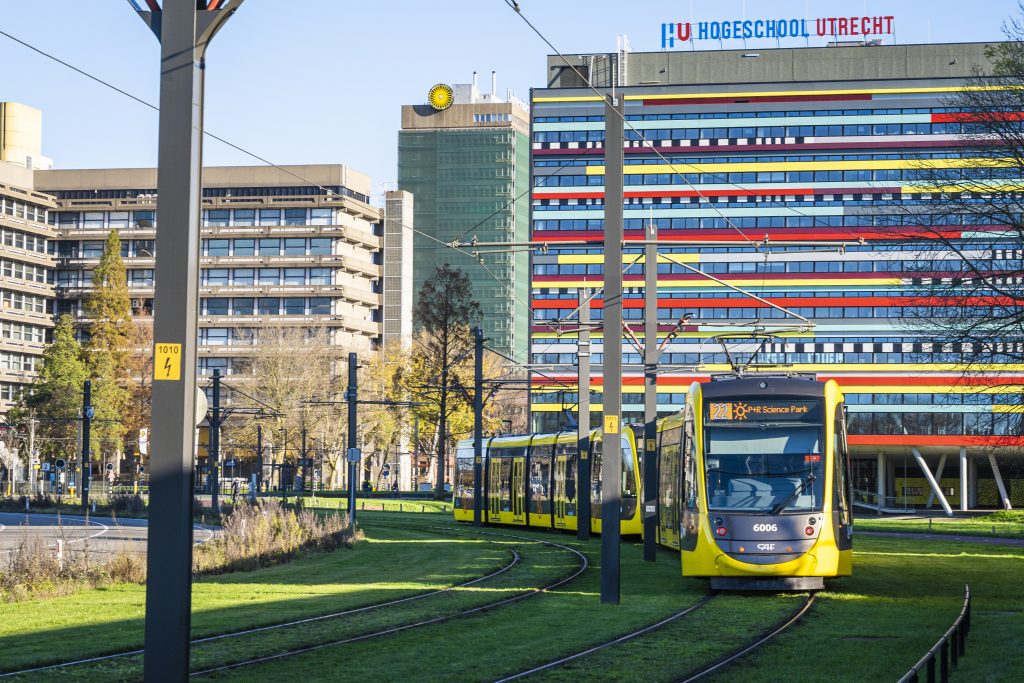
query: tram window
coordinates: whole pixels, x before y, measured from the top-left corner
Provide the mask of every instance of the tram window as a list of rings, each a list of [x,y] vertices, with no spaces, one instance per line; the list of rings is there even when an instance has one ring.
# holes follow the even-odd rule
[[[841,523],[845,525],[850,523],[849,483],[848,479],[849,458],[845,428],[843,404],[839,404],[836,409],[834,428],[833,458],[834,462],[836,506],[840,512]]]
[[[591,440],[591,518],[600,518],[601,514],[602,458],[603,440]]]
[[[553,446],[549,445],[534,446],[531,451],[530,460],[529,482],[530,490],[531,513],[542,514],[551,514],[551,503],[550,488]]]
[[[473,509],[474,501],[474,463],[472,447],[459,446],[457,453],[456,462],[455,485],[453,504],[455,508],[466,509]]]
[[[637,506],[638,490],[635,471],[633,465],[633,451],[627,440],[624,437],[621,441],[622,464],[621,481],[621,519],[630,519],[635,515]]]
[[[820,444],[821,426],[798,426],[788,425],[776,427],[762,425],[758,428],[723,426],[708,427],[705,431],[706,444],[705,453],[706,479],[710,510],[750,510],[766,512],[784,504],[784,510],[820,510],[822,504],[825,478]]]
[[[659,490],[660,494],[659,525],[664,531],[661,537],[673,538],[678,531],[678,502],[679,494],[675,487],[678,480],[681,427],[675,427],[664,431],[661,436],[659,471]]]

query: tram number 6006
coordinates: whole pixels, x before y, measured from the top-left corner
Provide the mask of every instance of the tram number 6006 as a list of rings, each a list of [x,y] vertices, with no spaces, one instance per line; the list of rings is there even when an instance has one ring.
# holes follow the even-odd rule
[[[753,524],[753,531],[758,532],[774,532],[778,531],[778,524]]]

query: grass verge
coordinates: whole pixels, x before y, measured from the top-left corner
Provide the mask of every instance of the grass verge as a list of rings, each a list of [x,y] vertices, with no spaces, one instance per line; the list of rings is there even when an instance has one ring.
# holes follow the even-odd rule
[[[857,516],[856,525],[858,531],[875,531],[909,533],[919,533],[1006,538],[1024,538],[1024,511],[999,511],[991,514],[973,517],[897,518],[872,517],[868,515]]]

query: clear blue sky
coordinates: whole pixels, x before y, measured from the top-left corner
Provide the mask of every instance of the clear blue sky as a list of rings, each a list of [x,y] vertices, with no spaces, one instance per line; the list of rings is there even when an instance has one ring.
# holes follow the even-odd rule
[[[277,163],[343,163],[373,176],[375,193],[382,182],[395,181],[400,105],[424,102],[428,87],[437,82],[468,82],[476,69],[483,89],[489,89],[490,70],[497,70],[499,94],[510,88],[525,100],[530,88],[544,85],[547,46],[500,0],[382,1],[350,0],[248,0],[214,40],[207,59],[206,129]],[[522,12],[563,52],[614,51],[616,34],[628,34],[634,51],[659,51],[661,22],[858,15],[894,15],[899,43],[946,42],[997,40],[1003,20],[1017,11],[1017,0],[846,0],[677,0],[670,2],[647,0],[522,0]],[[155,165],[157,114],[0,36],[0,100],[25,102],[44,111],[44,152],[61,168]],[[0,0],[0,28],[155,104],[158,98],[158,44],[124,0]],[[204,159],[208,165],[259,163],[215,141],[207,140]],[[710,41],[697,48],[715,49]]]

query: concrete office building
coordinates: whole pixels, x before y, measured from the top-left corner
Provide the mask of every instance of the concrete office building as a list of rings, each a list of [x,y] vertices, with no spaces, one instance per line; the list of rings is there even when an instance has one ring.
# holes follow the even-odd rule
[[[988,69],[985,44],[846,45],[818,48],[696,51],[568,56],[578,73],[552,55],[544,80],[550,87],[532,91],[532,238],[540,242],[603,239],[605,103],[584,81],[606,90],[616,81],[625,109],[625,232],[627,241],[643,239],[649,222],[657,224],[659,240],[680,242],[659,247],[658,306],[661,335],[667,334],[681,317],[689,318],[680,335],[665,348],[661,362],[677,366],[658,376],[658,404],[662,414],[680,409],[689,383],[730,369],[716,335],[759,330],[776,333],[757,360],[790,372],[807,372],[837,380],[846,393],[855,485],[865,500],[890,507],[923,506],[932,497],[964,509],[1024,502],[1020,399],[1024,368],[1005,358],[981,359],[988,370],[967,381],[952,356],[971,352],[930,343],[927,325],[908,325],[903,313],[924,269],[931,277],[954,276],[960,263],[950,252],[922,262],[922,244],[906,243],[907,227],[945,225],[969,254],[1020,253],[1020,242],[999,240],[998,226],[979,226],[949,211],[922,187],[921,167],[934,158],[956,178],[998,178],[957,139],[970,117],[949,107],[948,97],[962,88],[976,65]],[[576,402],[575,392],[558,390],[556,382],[575,384],[576,337],[557,328],[577,306],[579,288],[602,286],[601,248],[568,246],[532,256],[532,362],[551,366],[547,376],[536,376],[532,408],[537,426],[557,429]],[[644,262],[641,247],[626,248],[624,318],[642,336]],[[624,418],[633,422],[642,418],[641,355],[625,343]],[[806,331],[800,322],[683,267],[680,262],[758,294],[814,322]],[[937,470],[938,487],[930,486],[923,469]],[[601,381],[598,365],[594,401],[599,412]],[[600,364],[603,349],[599,338],[592,361]],[[751,343],[731,346],[742,354],[754,349]],[[768,248],[752,244],[768,237]]]
[[[333,345],[366,354],[382,343],[383,245],[380,210],[370,204],[370,178],[339,164],[283,167],[210,167],[203,171],[199,370],[203,376],[218,368],[224,376],[244,372],[245,359],[252,351],[252,330],[265,326],[295,326],[327,329]],[[38,171],[34,182],[57,202],[57,211],[51,213],[50,224],[57,233],[56,312],[83,316],[83,302],[90,289],[92,274],[110,229],[120,232],[133,308],[141,315],[151,315],[154,287],[155,239],[159,224],[155,169],[99,169]]]
[[[6,413],[20,389],[33,381],[53,323],[51,314],[54,294],[52,279],[54,263],[48,252],[55,233],[47,222],[55,207],[52,197],[34,190],[31,168],[0,160],[0,413]]]
[[[457,251],[445,245],[458,240],[510,242],[528,239],[529,125],[527,106],[510,95],[506,101],[496,97],[492,79],[492,93],[480,93],[476,83],[453,86],[453,100],[447,108],[437,109],[428,104],[402,106],[402,128],[399,134],[398,187],[415,196],[413,291],[415,296],[437,266],[446,263],[461,269],[472,281],[473,292],[483,311],[483,328],[491,346],[504,353],[525,358],[528,332],[528,255],[523,252],[508,252],[484,256],[482,265],[471,253]]]

